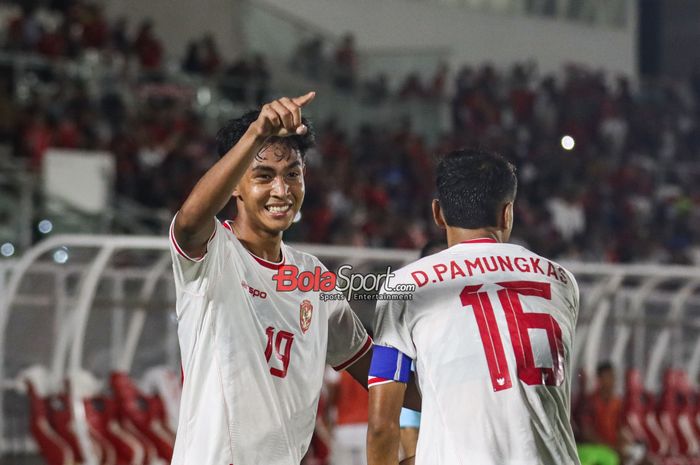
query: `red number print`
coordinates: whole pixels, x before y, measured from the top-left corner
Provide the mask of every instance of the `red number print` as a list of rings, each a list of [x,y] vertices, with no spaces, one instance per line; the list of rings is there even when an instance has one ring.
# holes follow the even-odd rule
[[[518,378],[527,385],[544,385],[553,386],[560,385],[564,378],[563,346],[561,329],[556,321],[551,315],[544,313],[524,312],[520,296],[535,296],[551,301],[551,288],[550,283],[522,281],[496,283],[503,289],[498,290],[498,297],[505,314],[516,361]],[[509,374],[506,356],[496,321],[494,310],[487,292],[480,291],[481,285],[464,287],[460,295],[462,306],[472,306],[481,338],[494,391],[512,388],[512,382]],[[543,329],[546,333],[553,364],[552,368],[536,367],[529,333],[529,329]]]
[[[275,337],[275,328],[271,327],[266,328],[267,342],[265,353],[265,357],[267,362],[269,363],[273,352],[273,340],[274,342],[274,350],[276,359],[280,361],[282,365],[282,369],[275,367],[270,367],[270,373],[274,376],[281,378],[287,377],[286,376],[289,365],[291,356],[291,351],[294,338],[294,334],[283,330],[278,331]]]
[[[509,372],[504,349],[495,318],[494,311],[487,293],[485,292],[478,292],[481,286],[466,286],[462,291],[460,295],[461,301],[463,306],[472,306],[480,335],[483,344],[492,384],[494,391],[498,391],[511,388],[512,384]]]
[[[524,312],[520,299],[520,295],[535,296],[551,301],[551,287],[549,283],[539,282],[516,281],[499,283],[504,289],[498,291],[498,296],[505,313],[517,362],[519,380],[529,385],[541,385],[556,386],[562,384],[564,377],[564,354],[561,329],[557,322],[551,315],[544,313]],[[546,332],[553,364],[553,368],[539,368],[535,366],[534,355],[528,332],[529,329],[542,329]]]

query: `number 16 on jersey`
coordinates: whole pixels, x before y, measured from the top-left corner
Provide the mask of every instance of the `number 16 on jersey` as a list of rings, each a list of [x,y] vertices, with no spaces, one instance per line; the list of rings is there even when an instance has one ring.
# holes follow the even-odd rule
[[[502,288],[497,291],[500,304],[504,312],[516,361],[518,378],[527,385],[536,385],[559,386],[564,380],[564,356],[561,328],[551,315],[544,313],[524,312],[520,296],[533,296],[551,301],[551,285],[545,282],[513,281],[497,283]],[[465,307],[472,307],[481,338],[494,391],[501,391],[512,387],[512,382],[502,341],[491,300],[487,292],[481,290],[481,285],[465,287],[460,294],[461,303]],[[552,368],[540,368],[535,366],[534,354],[528,329],[540,329],[545,331],[552,359]]]

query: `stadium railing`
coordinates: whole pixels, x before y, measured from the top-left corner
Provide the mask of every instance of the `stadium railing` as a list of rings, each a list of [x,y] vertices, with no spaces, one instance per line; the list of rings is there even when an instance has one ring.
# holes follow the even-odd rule
[[[173,284],[170,272],[167,239],[162,237],[123,236],[56,235],[36,245],[15,262],[0,262],[0,340],[0,404],[4,412],[0,416],[0,454],[30,452],[35,449],[28,433],[28,411],[20,405],[24,401],[22,372],[29,367],[39,365],[48,370],[53,389],[60,392],[64,382],[85,371],[105,382],[113,372],[125,372],[136,378],[156,364],[179,370]],[[680,266],[567,263],[567,267],[578,277],[582,299],[572,363],[572,374],[582,370],[593,380],[596,363],[610,358],[621,378],[626,368],[635,368],[644,373],[644,388],[652,392],[661,390],[662,369],[668,366],[684,370],[695,387],[700,364],[700,269]],[[353,271],[382,273],[388,265],[395,269],[417,258],[418,252],[304,244],[296,244],[298,248],[315,254],[332,270],[345,263],[353,265]],[[80,399],[73,397],[71,402],[78,435],[85,442],[88,426]],[[350,302],[364,321],[371,324],[373,303],[370,299]]]

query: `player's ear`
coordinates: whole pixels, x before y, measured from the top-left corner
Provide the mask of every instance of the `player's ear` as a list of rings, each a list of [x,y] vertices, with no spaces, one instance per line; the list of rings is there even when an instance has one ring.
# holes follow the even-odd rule
[[[439,203],[438,199],[433,199],[432,204],[432,208],[433,216],[435,223],[438,227],[442,229],[446,229],[446,223],[444,219],[442,210]]]
[[[501,223],[504,230],[509,232],[512,230],[514,217],[514,203],[512,202],[508,202],[503,206],[502,213]]]
[[[232,193],[232,198],[237,199],[242,197],[241,194],[239,187],[239,185],[236,185]]]

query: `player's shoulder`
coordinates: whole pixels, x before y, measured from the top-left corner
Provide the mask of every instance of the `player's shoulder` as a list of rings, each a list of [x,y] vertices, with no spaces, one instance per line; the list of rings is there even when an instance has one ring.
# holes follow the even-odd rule
[[[224,241],[228,241],[235,246],[224,250],[228,253],[232,253],[241,254],[247,250],[234,233],[233,224],[232,220],[219,220],[217,217],[216,221],[217,225],[215,234]]]
[[[518,245],[509,243],[478,243],[465,245],[464,243],[459,243],[433,254],[418,259],[394,271],[397,278],[404,279],[410,279],[413,273],[432,268],[441,264],[449,263],[457,258],[464,259],[465,255],[472,255],[479,256],[503,253],[515,254],[522,253],[521,250],[530,253],[527,249]]]
[[[533,258],[541,260],[543,263],[547,263],[556,270],[557,281],[563,285],[578,298],[579,290],[578,284],[575,275],[563,265],[556,261],[538,254],[522,246],[522,250],[529,254]]]
[[[406,264],[399,268],[391,270],[391,280],[393,283],[406,284],[410,284],[414,283],[414,274],[433,267],[435,263],[439,263],[442,259],[448,256],[446,252],[450,249],[446,249],[439,252],[416,260]]]
[[[559,262],[547,257],[542,256],[523,247],[523,249],[527,251],[534,256],[546,261],[554,266],[558,271],[566,274],[575,285],[576,281],[574,274],[565,266]]]
[[[437,283],[446,280],[453,280],[462,277],[474,277],[479,278],[495,272],[516,272],[553,277],[559,282],[566,285],[570,283],[573,288],[577,287],[574,275],[563,266],[556,262],[540,255],[519,244],[514,243],[473,242],[469,243],[459,243],[437,253],[421,258],[394,271],[393,281],[399,283],[414,283],[421,287],[429,282]]]
[[[316,267],[320,268],[324,271],[328,270],[323,263],[315,255],[308,253],[286,244],[284,244],[284,259],[285,265],[291,265],[295,266],[301,270],[313,271]]]
[[[572,272],[568,270],[565,266],[558,262],[548,257],[543,256],[521,245],[516,246],[521,249],[523,254],[527,254],[534,259],[538,259],[545,263],[547,263],[552,266],[561,274],[565,274],[575,285],[575,278]]]

